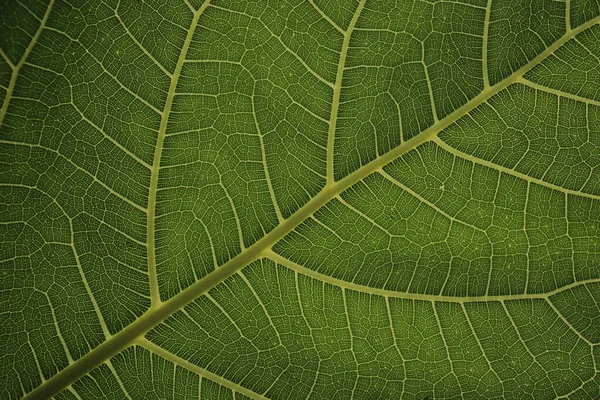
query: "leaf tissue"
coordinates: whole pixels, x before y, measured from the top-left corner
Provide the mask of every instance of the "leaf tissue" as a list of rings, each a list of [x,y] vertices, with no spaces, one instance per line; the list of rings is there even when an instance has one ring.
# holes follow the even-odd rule
[[[600,0],[2,0],[0,8],[0,399],[69,399],[600,399]]]

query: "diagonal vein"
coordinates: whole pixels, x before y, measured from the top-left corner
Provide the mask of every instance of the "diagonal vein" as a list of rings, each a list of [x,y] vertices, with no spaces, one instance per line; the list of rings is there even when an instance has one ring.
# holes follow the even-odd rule
[[[25,63],[28,57],[45,27],[52,8],[54,4],[54,0],[50,0],[48,7],[40,23],[39,27],[18,63],[13,67],[11,77],[0,112],[0,127],[1,127],[8,110],[8,106],[15,87],[17,78],[21,68]],[[4,52],[2,52],[4,58],[8,59],[9,58],[4,56]]]
[[[351,35],[354,29],[361,12],[365,4],[366,0],[361,0],[345,33],[339,58],[338,65],[334,87],[331,111],[329,121],[326,168],[327,172],[327,183],[330,184],[334,182],[334,145],[337,119],[344,72],[347,54],[349,47]]]
[[[155,218],[159,171],[164,141],[171,111],[179,79],[184,62],[201,14],[208,6],[211,0],[206,0],[194,15],[179,56],[170,84],[164,109],[162,113],[155,149],[151,171],[147,218],[147,257],[150,286],[150,294],[152,307],[161,304],[158,283],[156,265],[155,232]]]
[[[501,301],[532,299],[548,299],[554,295],[581,285],[600,282],[600,279],[593,279],[575,282],[547,293],[498,295],[466,296],[451,296],[440,294],[426,294],[397,291],[377,288],[350,282],[326,275],[298,264],[270,250],[265,256],[282,266],[297,273],[341,288],[380,296],[388,298],[399,298],[423,301],[440,302],[449,302],[463,304],[463,303]]]
[[[578,190],[569,189],[543,180],[543,179],[533,177],[504,166],[480,158],[463,152],[449,145],[436,136],[433,140],[436,144],[446,151],[455,156],[469,161],[501,172],[519,178],[528,182],[544,186],[568,195],[573,195],[595,199],[600,199],[599,195],[588,193]]]
[[[171,362],[176,365],[188,370],[203,378],[206,378],[232,390],[247,396],[253,399],[261,400],[267,398],[262,395],[248,389],[200,367],[172,353],[144,338],[141,338],[136,341],[136,344],[157,355]]]
[[[541,91],[555,95],[555,96],[568,98],[576,101],[588,104],[592,104],[600,107],[600,101],[575,94],[570,93],[560,90],[555,89],[547,86],[542,85],[526,79],[527,78],[520,78],[519,82],[536,90]]]
[[[271,247],[325,204],[342,192],[372,173],[423,143],[434,138],[441,131],[499,92],[518,80],[528,71],[577,34],[600,22],[599,16],[567,33],[524,66],[511,75],[495,85],[483,90],[480,94],[418,135],[360,168],[342,179],[328,185],[304,206],[255,243],[215,270],[167,301],[158,304],[146,312],[134,322],[58,373],[27,395],[24,399],[39,399],[51,397],[104,362],[132,344],[154,327],[212,288],[225,280],[249,264],[271,252]],[[207,0],[193,19],[197,22],[199,15],[208,5]],[[165,130],[167,120],[163,122]]]

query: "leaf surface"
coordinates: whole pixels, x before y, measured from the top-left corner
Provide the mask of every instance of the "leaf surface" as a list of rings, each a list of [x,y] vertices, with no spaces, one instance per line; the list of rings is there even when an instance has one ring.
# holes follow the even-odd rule
[[[114,399],[248,398],[593,399],[600,397],[600,7],[598,0],[537,1],[479,0],[452,1],[390,0],[205,1],[111,0],[103,1],[29,0],[0,4],[0,164],[0,255],[2,266],[1,398]]]

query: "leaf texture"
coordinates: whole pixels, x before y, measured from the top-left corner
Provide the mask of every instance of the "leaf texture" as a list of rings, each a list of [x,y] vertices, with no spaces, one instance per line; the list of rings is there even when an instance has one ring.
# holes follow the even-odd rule
[[[600,0],[296,0],[292,1],[168,0],[15,0],[0,3],[0,241],[1,283],[0,397],[38,399],[246,399],[600,399]]]

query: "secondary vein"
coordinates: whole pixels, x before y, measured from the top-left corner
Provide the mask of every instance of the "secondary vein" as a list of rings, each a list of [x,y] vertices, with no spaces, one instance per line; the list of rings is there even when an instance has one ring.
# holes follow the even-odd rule
[[[54,4],[54,0],[50,0],[48,7],[43,17],[37,30],[28,46],[17,64],[13,66],[7,56],[2,51],[3,56],[12,68],[12,72],[11,77],[0,112],[0,128],[7,113],[8,108],[16,83],[17,78],[21,68],[23,66],[45,27],[52,8]]]
[[[361,12],[367,0],[361,0],[356,9],[348,28],[345,32],[337,68],[336,78],[333,89],[333,95],[331,111],[329,121],[327,152],[326,171],[327,184],[331,184],[335,181],[334,176],[334,144],[340,97],[342,87],[343,75],[345,68],[346,59],[351,36]]]
[[[164,109],[162,113],[153,160],[151,171],[147,218],[147,257],[150,291],[151,305],[154,307],[161,303],[158,283],[156,263],[155,232],[156,205],[159,173],[163,147],[171,111],[179,79],[183,65],[186,59],[188,50],[198,23],[200,16],[210,3],[210,0],[206,0],[194,15],[179,56],[174,73],[172,75]]]

